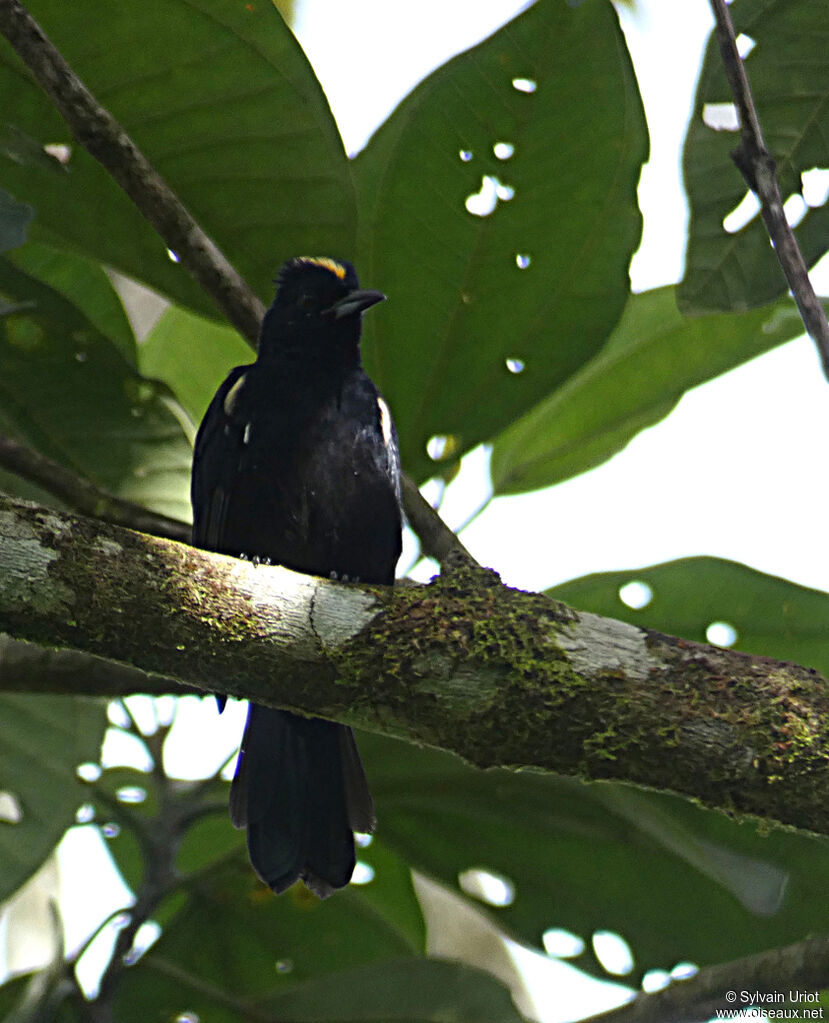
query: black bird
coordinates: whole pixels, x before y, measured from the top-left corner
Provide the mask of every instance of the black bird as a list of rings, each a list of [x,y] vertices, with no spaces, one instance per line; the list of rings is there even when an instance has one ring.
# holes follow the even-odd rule
[[[255,363],[234,368],[210,404],[196,439],[192,479],[193,543],[201,548],[276,563],[303,573],[345,580],[392,585],[401,546],[400,473],[396,435],[388,409],[360,363],[361,313],[386,297],[377,291],[361,290],[353,265],[324,257],[298,257],[287,262],[278,273],[275,299],[264,318]],[[355,862],[353,831],[372,832],[375,822],[373,804],[351,728],[251,703],[230,798],[233,825],[246,828],[250,859],[260,878],[278,894],[300,878],[321,898],[349,882]]]

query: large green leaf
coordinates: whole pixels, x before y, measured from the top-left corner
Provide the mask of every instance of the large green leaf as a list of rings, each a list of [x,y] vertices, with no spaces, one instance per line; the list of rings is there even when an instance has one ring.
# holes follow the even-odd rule
[[[511,935],[538,947],[547,928],[563,928],[588,940],[596,930],[610,929],[624,936],[633,948],[637,976],[652,968],[670,969],[682,960],[706,965],[795,941],[806,933],[824,930],[829,904],[829,862],[825,840],[778,830],[761,834],[753,823],[739,823],[717,812],[706,811],[681,798],[608,783],[589,784],[534,772],[478,771],[445,754],[370,735],[360,735],[360,747],[372,782],[378,813],[379,837],[414,867],[458,891],[459,874],[477,868],[505,877],[514,885],[514,902],[490,909],[491,916]],[[595,962],[585,957],[573,963],[602,975]]]
[[[277,1018],[316,1023],[339,1020],[355,1023],[374,1023],[381,1020],[395,1023],[522,1023],[523,1018],[516,1009],[506,988],[486,973],[461,964],[447,961],[408,959],[337,974],[272,998],[268,1004]]]
[[[18,310],[0,319],[0,428],[111,492],[181,518],[189,517],[190,427],[182,411],[165,386],[140,377],[133,366],[134,341],[112,287],[100,268],[78,257],[37,246],[27,246],[0,258],[0,299]]]
[[[601,346],[621,313],[628,291],[628,265],[640,231],[636,186],[648,143],[641,102],[616,16],[607,0],[588,0],[577,5],[541,0],[487,40],[438,69],[405,99],[353,164],[360,197],[360,267],[366,282],[387,292],[390,300],[366,317],[368,365],[395,412],[405,467],[419,480],[442,469],[425,450],[430,437],[445,437],[444,458],[449,459],[502,429],[580,367]],[[464,203],[481,189],[483,177],[499,180],[502,197],[489,215],[472,215]]]
[[[829,595],[755,570],[738,563],[711,557],[692,557],[640,569],[594,574],[559,585],[547,591],[550,595],[575,607],[697,641],[706,641],[706,631],[713,622],[726,622],[737,631],[735,647],[753,654],[773,657],[812,667],[829,677]],[[620,598],[620,589],[632,582],[644,583],[650,590],[650,600],[640,609],[631,608]]]
[[[732,101],[714,34],[707,47],[685,147],[684,168],[691,209],[690,229],[685,278],[679,289],[680,305],[689,311],[748,308],[768,302],[786,291],[786,284],[759,213],[737,233],[728,234],[722,220],[739,205],[748,188],[729,156],[740,140],[735,131],[713,129],[703,122],[703,112],[708,104],[727,104]],[[812,168],[829,168],[829,50],[826,45],[826,0],[741,0],[731,8],[736,31],[753,40],[755,46],[746,59],[746,67],[768,148],[776,162],[784,198],[802,191],[801,175]],[[795,230],[807,264],[811,265],[829,248],[829,205],[811,207]]]
[[[515,493],[551,485],[601,464],[624,447],[639,431],[659,421],[674,408],[685,391],[803,332],[802,323],[793,303],[788,301],[747,313],[688,318],[681,315],[676,306],[674,286],[630,296],[625,313],[604,348],[558,389],[495,439],[490,466],[495,493]]]
[[[224,1014],[230,1001],[243,998],[260,1007],[282,992],[332,972],[422,953],[424,927],[404,923],[399,911],[387,914],[380,903],[365,898],[362,888],[351,886],[323,903],[300,885],[278,899],[254,876],[244,851],[187,881],[188,903],[167,923],[162,936],[130,974],[121,991],[118,1018],[128,1023],[188,1010],[215,1021],[234,1020],[238,1017]],[[407,898],[413,910],[417,905],[409,877],[405,879],[408,896],[401,887],[397,899]],[[360,858],[372,850],[360,850]]]
[[[252,361],[255,355],[250,348],[231,327],[209,320],[176,306],[170,306],[139,348],[139,362],[142,373],[146,376],[164,381],[173,391],[193,421],[200,422],[218,386],[234,366]]]
[[[33,210],[29,206],[14,201],[10,195],[4,190],[0,188],[0,252],[22,245],[26,239],[28,225],[33,215]]]
[[[80,698],[0,693],[0,792],[6,793],[0,818],[0,902],[13,893],[40,865],[75,819],[76,811],[85,798],[85,791],[75,771],[81,762],[97,761],[106,725],[105,703]],[[0,664],[0,673],[13,670],[13,666]]]
[[[146,0],[142,3],[98,3],[93,0],[38,0],[26,5],[93,93],[115,116],[201,224],[261,296],[269,299],[274,269],[283,259],[301,252],[348,255],[354,244],[355,206],[347,161],[324,95],[297,42],[270,2],[230,3],[225,0]],[[0,140],[0,175],[4,185],[17,199],[30,201],[39,212],[30,236],[85,252],[183,303],[213,315],[217,310],[182,268],[171,262],[160,239],[102,167],[70,139],[69,130],[6,43],[0,39],[0,106],[12,124]],[[71,144],[71,158],[65,164],[43,154],[44,144]]]

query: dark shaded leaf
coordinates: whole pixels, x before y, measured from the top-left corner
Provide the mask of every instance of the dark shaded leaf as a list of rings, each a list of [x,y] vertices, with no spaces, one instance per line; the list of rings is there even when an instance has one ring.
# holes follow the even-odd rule
[[[0,189],[0,252],[15,248],[21,245],[26,241],[27,227],[33,216],[34,212],[32,208],[25,204],[16,202],[5,190]]]
[[[231,1007],[236,1003],[265,1006],[281,993],[309,981],[339,971],[407,956],[420,951],[411,941],[422,943],[422,924],[413,928],[415,901],[409,878],[395,878],[390,870],[387,885],[400,887],[388,915],[382,901],[365,899],[363,889],[351,886],[323,903],[299,884],[278,899],[256,879],[243,853],[188,881],[189,901],[171,918],[159,940],[126,977],[119,994],[117,1016],[124,1023],[171,1017],[186,1010],[219,1023],[237,1019]],[[402,914],[400,899],[411,899],[411,908]]]
[[[355,205],[346,158],[325,97],[298,43],[270,2],[229,3],[224,0],[148,0],[141,4],[98,4],[91,0],[36,0],[27,7],[99,101],[114,115],[199,222],[263,299],[270,299],[273,273],[282,260],[298,253],[347,255],[354,247]],[[65,124],[6,43],[0,39],[0,106],[13,120],[14,138],[28,137],[28,160],[0,145],[0,166],[5,187],[19,200],[29,200],[39,212],[31,237],[88,254],[186,305],[213,316],[217,309],[183,269],[171,262],[159,237],[100,165],[71,139]],[[43,158],[44,145],[68,144],[69,162]]]
[[[123,353],[132,346],[116,295],[100,268],[74,256],[26,246],[8,258],[0,257],[0,299],[19,306],[19,311],[0,318],[0,430],[29,444],[107,491],[179,518],[189,518],[190,424],[166,387],[140,377]]]
[[[732,103],[716,38],[712,33],[706,52],[685,146],[684,170],[691,211],[685,278],[679,289],[679,303],[685,311],[741,310],[770,302],[788,289],[759,213],[737,233],[726,233],[722,220],[738,206],[748,191],[744,180],[729,156],[740,140],[737,131],[715,130],[702,122],[705,105]],[[776,162],[784,200],[802,190],[801,174],[814,168],[829,168],[829,51],[826,45],[826,5],[822,0],[743,0],[731,8],[736,33],[743,33],[756,44],[746,59],[746,68],[768,148]],[[794,231],[807,264],[811,266],[829,248],[829,207],[825,204],[809,209]]]
[[[761,833],[756,824],[735,822],[719,812],[706,811],[681,798],[610,783],[589,783],[532,772],[477,771],[453,756],[362,733],[359,740],[377,804],[380,838],[414,867],[459,892],[458,875],[472,868],[490,871],[511,881],[516,895],[510,905],[489,908],[489,915],[510,935],[538,947],[547,928],[564,928],[588,941],[595,930],[608,929],[623,935],[634,951],[637,977],[651,968],[670,969],[682,960],[707,965],[785,944],[822,929],[829,906],[829,861],[826,840],[779,830]],[[573,964],[603,975],[595,961],[584,955]]]

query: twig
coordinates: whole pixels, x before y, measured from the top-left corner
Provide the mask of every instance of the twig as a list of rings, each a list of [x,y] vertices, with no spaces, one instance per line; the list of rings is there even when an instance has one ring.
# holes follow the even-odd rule
[[[411,527],[420,540],[422,553],[426,556],[434,558],[442,566],[449,561],[456,560],[471,564],[477,564],[456,535],[444,522],[422,495],[417,487],[409,477],[404,475],[402,481],[402,496],[407,518]]]
[[[674,983],[662,991],[652,994],[642,994],[621,1008],[591,1018],[584,1023],[685,1023],[712,1017],[720,1010],[738,1014],[752,1003],[743,1000],[752,994],[779,995],[785,999],[794,989],[811,995],[829,986],[829,937],[816,937],[782,948],[778,948],[701,970],[695,977]],[[798,1007],[806,1009],[814,1007],[814,1003],[803,1002]]]
[[[183,542],[190,542],[191,527],[186,523],[151,511],[138,504],[119,498],[99,489],[79,475],[22,443],[0,434],[0,466],[28,481],[36,484],[77,512],[117,525],[158,536]]]
[[[7,38],[66,121],[77,141],[108,170],[164,241],[255,350],[264,306],[211,239],[209,238],[111,114],[100,105],[18,0],[0,0],[0,31]],[[403,503],[409,522],[421,541],[423,552],[442,563],[450,552],[462,560],[472,560],[461,543],[419,493],[413,482],[404,476]],[[87,483],[70,474],[64,477],[64,494],[57,493],[42,476],[36,482],[81,512],[137,529],[137,507],[110,497],[112,514],[124,513],[124,519],[100,515],[91,508],[88,497],[79,505],[69,497],[73,489],[79,496]],[[181,533],[163,532],[156,528],[163,517],[148,515],[147,532],[183,539]]]
[[[119,124],[95,99],[26,10],[17,0],[0,0],[0,30],[21,57],[65,120],[76,139],[105,167],[200,285],[213,299],[228,319],[252,344],[256,344],[264,308],[261,302],[154,169]]]
[[[824,373],[829,380],[829,326],[825,312],[812,287],[806,265],[792,230],[786,219],[774,160],[767,148],[742,59],[738,53],[733,24],[725,0],[710,0],[716,23],[716,30],[724,67],[739,115],[741,130],[741,142],[731,155],[751,190],[756,194],[762,205],[762,215],[782,269],[807,331],[817,347]]]

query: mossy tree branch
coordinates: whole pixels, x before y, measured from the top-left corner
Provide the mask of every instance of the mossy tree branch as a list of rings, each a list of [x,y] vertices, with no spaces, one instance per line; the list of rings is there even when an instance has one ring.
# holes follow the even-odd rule
[[[324,716],[453,751],[478,766],[529,766],[582,777],[624,780],[691,796],[706,804],[829,835],[829,685],[817,672],[794,665],[685,641],[571,609],[546,597],[506,588],[494,573],[465,564],[424,587],[382,588],[344,585],[197,550],[187,546],[9,500],[0,500],[0,629],[11,635],[17,661],[40,656],[40,689],[68,690],[60,659],[90,658],[93,667],[112,662],[118,671],[74,672],[75,692],[167,691],[185,685]],[[29,688],[24,675],[0,670],[2,688]]]

